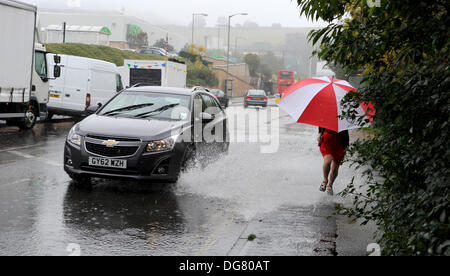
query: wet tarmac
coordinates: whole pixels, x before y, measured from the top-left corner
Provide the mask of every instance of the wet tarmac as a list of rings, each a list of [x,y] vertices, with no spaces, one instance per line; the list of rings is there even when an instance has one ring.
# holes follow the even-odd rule
[[[15,128],[0,126],[0,255],[70,255],[70,244],[78,244],[82,255],[336,255],[340,253],[336,244],[339,230],[336,218],[328,219],[339,199],[317,192],[321,179],[322,158],[316,144],[317,128],[297,124],[284,114],[279,114],[280,146],[278,152],[262,155],[259,143],[232,143],[229,154],[206,168],[196,168],[184,174],[176,185],[158,184],[147,184],[96,179],[92,190],[76,188],[63,170],[62,161],[65,138],[74,123],[66,118],[39,124],[31,131],[20,131]],[[342,189],[355,173],[345,166],[336,185],[336,190]],[[363,254],[365,248],[356,248],[354,254]],[[256,240],[250,241],[246,238],[251,234],[256,235]]]

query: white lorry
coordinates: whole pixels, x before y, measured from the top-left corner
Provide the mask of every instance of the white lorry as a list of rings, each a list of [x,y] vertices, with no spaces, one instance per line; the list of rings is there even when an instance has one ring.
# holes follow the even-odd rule
[[[0,49],[0,120],[6,120],[7,124],[17,126],[23,129],[29,129],[33,128],[38,118],[45,119],[47,116],[47,105],[49,94],[49,82],[47,56],[46,50],[44,46],[36,42],[36,19],[37,7],[12,0],[0,0],[0,38],[1,38]],[[60,69],[58,65],[52,70],[55,78],[59,76]],[[56,57],[55,62],[57,64],[60,58]]]
[[[53,115],[84,116],[86,108],[92,105],[103,105],[124,88],[116,64],[100,60],[68,55],[59,55],[61,59],[60,68],[61,66],[61,73],[58,79],[50,81],[50,97],[48,105],[49,117],[50,119]]]
[[[126,87],[141,86],[152,86],[173,87],[186,88],[187,68],[185,64],[178,62],[171,61],[147,60],[124,60],[124,66],[118,68],[123,82]]]

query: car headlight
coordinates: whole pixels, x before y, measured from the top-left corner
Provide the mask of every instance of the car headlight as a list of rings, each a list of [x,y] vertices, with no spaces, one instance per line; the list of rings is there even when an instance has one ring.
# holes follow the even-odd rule
[[[75,126],[74,126],[69,133],[68,138],[67,137],[68,142],[76,146],[81,146],[81,136],[76,133],[75,130]]]
[[[179,135],[177,135],[162,140],[156,141],[152,141],[148,143],[146,148],[146,152],[164,152],[173,150],[176,144]]]

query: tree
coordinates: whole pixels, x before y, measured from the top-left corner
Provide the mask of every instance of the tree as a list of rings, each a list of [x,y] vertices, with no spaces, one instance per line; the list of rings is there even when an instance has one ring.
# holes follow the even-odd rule
[[[276,57],[272,50],[261,56],[261,62],[266,64],[273,74],[275,74],[280,70],[284,69],[284,61],[280,58]]]
[[[358,141],[350,147],[350,159],[353,165],[363,170],[364,186],[359,188],[351,182],[341,195],[350,196],[354,199],[352,208],[339,207],[338,211],[351,217],[364,219],[365,223],[375,221],[379,228],[379,242],[385,255],[450,255],[450,169],[450,153],[448,146],[450,127],[450,51],[450,19],[447,2],[440,0],[424,0],[381,1],[381,7],[374,7],[361,0],[298,0],[301,13],[311,19],[321,19],[329,23],[328,27],[310,32],[312,42],[322,45],[317,55],[322,59],[343,68],[348,76],[361,74],[363,78],[358,93],[349,93],[343,105],[343,117],[361,124],[363,120],[354,113],[353,107],[362,102],[371,101],[376,109],[373,126],[370,130],[372,138]]]
[[[255,77],[257,76],[257,72],[259,67],[261,63],[261,61],[258,55],[254,54],[247,54],[244,58],[245,63],[249,66],[250,76]]]
[[[166,39],[164,38],[162,38],[160,39],[153,44],[154,47],[156,47],[164,49],[166,48]],[[175,48],[171,45],[169,43],[168,48],[169,52],[171,52],[175,51]]]
[[[263,63],[260,65],[259,72],[267,79],[271,79],[273,75],[274,72],[272,67],[268,64],[267,63]]]

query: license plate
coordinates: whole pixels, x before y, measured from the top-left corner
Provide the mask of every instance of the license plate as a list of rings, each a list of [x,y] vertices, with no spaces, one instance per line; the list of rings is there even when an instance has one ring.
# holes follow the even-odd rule
[[[50,94],[50,98],[60,98],[60,95],[56,94]]]
[[[119,160],[103,158],[93,157],[89,157],[89,166],[103,167],[112,168],[126,169],[127,167],[127,161],[125,160]]]
[[[261,100],[261,98],[252,98],[255,100]]]

